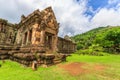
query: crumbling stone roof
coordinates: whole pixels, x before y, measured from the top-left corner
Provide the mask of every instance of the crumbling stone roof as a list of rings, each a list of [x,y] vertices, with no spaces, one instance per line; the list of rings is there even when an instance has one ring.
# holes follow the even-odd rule
[[[4,19],[0,18],[0,23],[7,23],[8,21]]]
[[[8,20],[7,20],[0,18],[0,23],[6,24],[6,25],[10,27],[14,27],[14,29],[16,24],[9,23]]]

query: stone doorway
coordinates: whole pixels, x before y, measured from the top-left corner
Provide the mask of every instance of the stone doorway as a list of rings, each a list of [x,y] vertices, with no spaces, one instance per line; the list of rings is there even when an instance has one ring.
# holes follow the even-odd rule
[[[51,50],[52,48],[53,43],[52,45],[53,37],[52,39],[53,35],[53,34],[50,33],[46,33],[45,40],[45,45],[47,50]]]
[[[27,40],[27,31],[24,35],[24,44],[26,44]]]

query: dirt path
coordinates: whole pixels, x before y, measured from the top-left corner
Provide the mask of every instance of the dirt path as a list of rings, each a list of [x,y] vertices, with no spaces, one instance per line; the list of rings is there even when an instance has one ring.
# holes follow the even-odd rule
[[[78,62],[75,62],[67,64],[62,64],[58,66],[63,69],[69,73],[70,74],[74,76],[77,75],[85,74],[90,73],[96,71],[103,71],[105,68],[105,66],[101,65],[95,65],[97,64],[90,66],[92,65],[90,65],[86,63]],[[87,68],[86,69],[86,67],[87,67]]]

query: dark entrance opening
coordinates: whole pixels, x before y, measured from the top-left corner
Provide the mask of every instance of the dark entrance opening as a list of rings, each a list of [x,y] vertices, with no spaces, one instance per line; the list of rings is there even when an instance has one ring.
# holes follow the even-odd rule
[[[46,34],[46,39],[45,37],[46,41],[45,39],[45,44],[47,48],[48,49],[52,49],[52,38],[53,34],[47,33]]]
[[[31,42],[32,38],[32,28],[29,32],[29,42]]]
[[[27,31],[24,35],[24,44],[26,44],[27,38]]]

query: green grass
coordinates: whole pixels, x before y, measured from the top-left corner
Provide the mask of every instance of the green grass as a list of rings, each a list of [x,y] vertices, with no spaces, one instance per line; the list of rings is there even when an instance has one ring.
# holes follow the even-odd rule
[[[68,61],[71,62],[84,62],[97,63],[95,62],[102,63],[120,63],[120,55],[113,55],[99,56],[93,56],[85,55],[81,55],[73,54],[72,56],[67,58]]]
[[[89,79],[90,80],[120,80],[120,55],[115,55],[101,56],[95,56],[83,55],[79,55],[75,54],[71,57],[68,57],[68,61],[71,62],[84,62],[90,65],[96,65],[94,64],[104,65],[108,68],[107,69],[103,71],[99,72],[95,72],[91,74],[87,75],[87,74],[83,76],[83,75],[79,77],[83,77],[84,78],[80,80],[85,80],[83,79],[87,80]],[[86,66],[90,69],[92,68],[90,66]],[[87,76],[87,79],[86,78]]]
[[[94,71],[93,73],[89,73],[76,76],[73,76],[71,75],[67,72],[57,66],[58,65],[51,66],[47,68],[39,67],[37,71],[33,71],[29,66],[29,68],[19,64],[17,62],[13,62],[9,60],[8,60],[4,63],[3,64],[1,60],[0,63],[1,65],[2,63],[2,67],[0,69],[0,80],[120,80],[120,55],[116,55],[102,56],[92,56],[82,55],[72,54],[74,55],[70,56],[67,58],[67,62],[63,63],[62,64],[62,65],[67,64],[73,62],[83,62],[89,64],[91,67],[87,66],[85,66],[83,67],[90,69],[88,68],[92,69],[92,66],[92,65],[99,64],[104,65],[108,68],[103,71],[99,72]]]
[[[1,61],[0,63],[2,64],[2,67],[0,69],[0,80],[57,80],[55,79],[60,80],[75,80],[75,78],[70,76],[70,75],[65,74],[64,71],[63,71],[55,66],[52,66],[47,68],[39,67],[37,71],[34,71],[30,68],[22,66],[19,64],[15,62],[9,61],[10,60],[6,61],[3,65]]]

